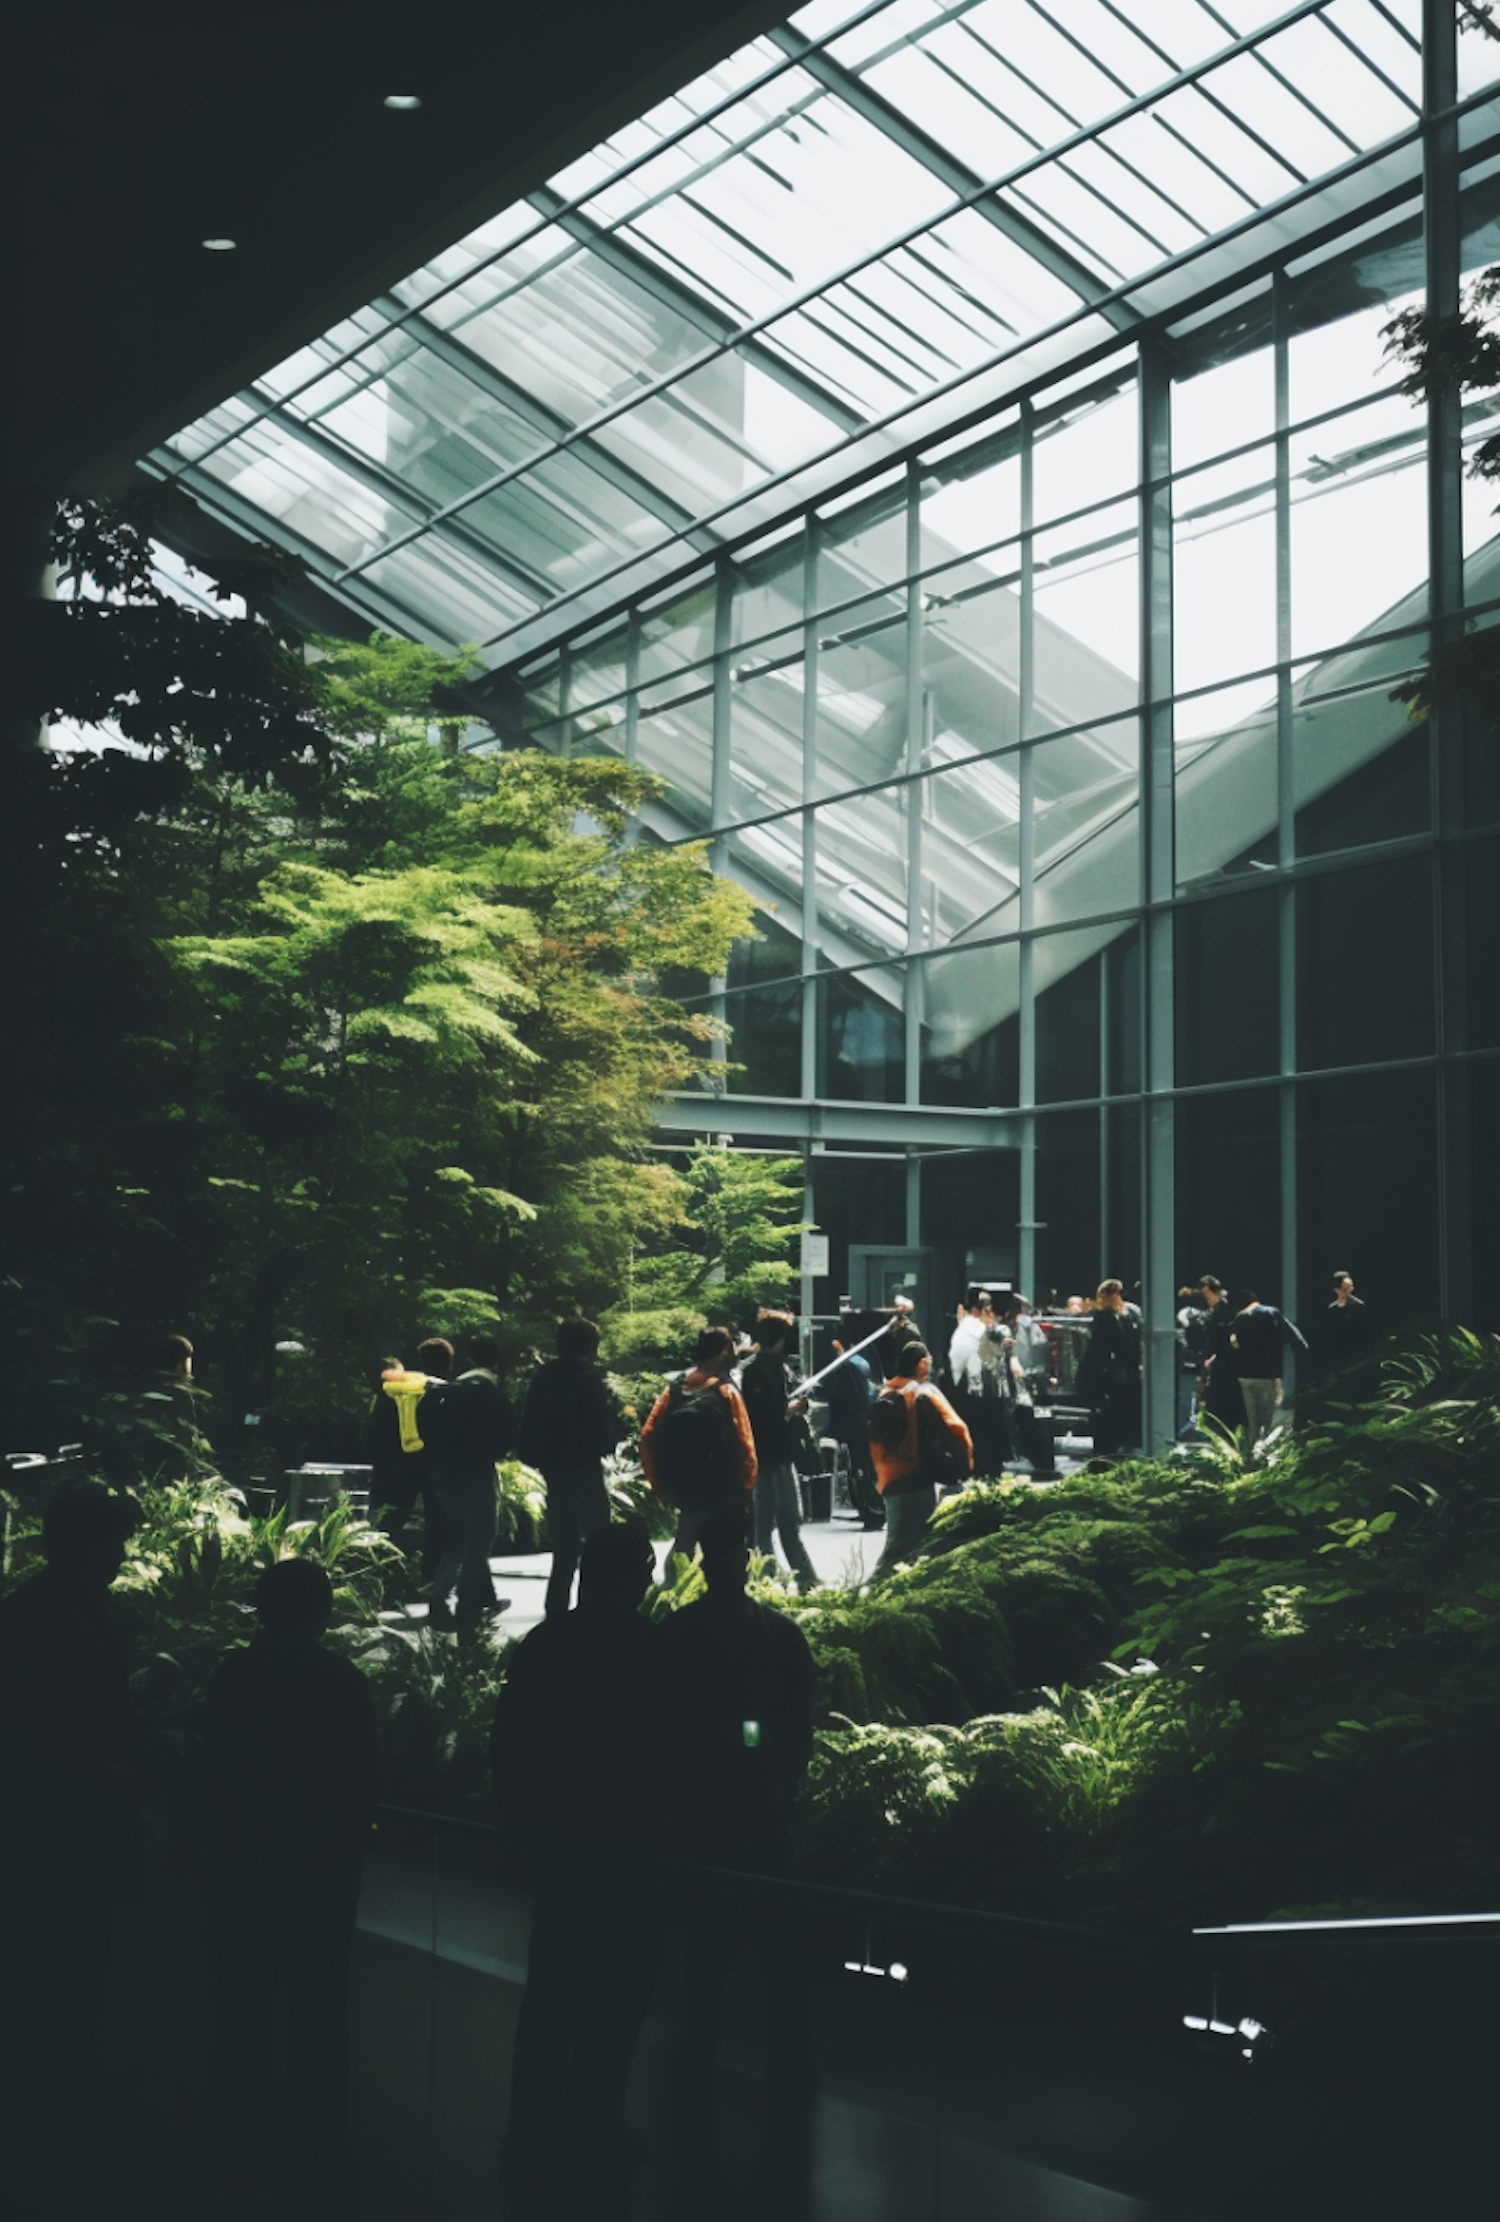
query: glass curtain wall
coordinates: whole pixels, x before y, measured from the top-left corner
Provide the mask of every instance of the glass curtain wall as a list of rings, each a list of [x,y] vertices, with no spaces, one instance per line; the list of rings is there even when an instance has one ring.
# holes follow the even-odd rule
[[[1407,303],[1451,313],[1462,277],[1500,259],[1500,46],[1449,0],[1157,0],[812,0],[164,443],[144,462],[224,523],[291,548],[356,616],[426,640],[473,643],[504,739],[636,758],[665,777],[641,838],[698,839],[760,899],[766,927],[720,981],[683,984],[723,1018],[728,1040],[668,1130],[803,1140],[811,1215],[835,1230],[831,1278],[803,1285],[804,1310],[827,1311],[847,1284],[859,1181],[880,1178],[879,1243],[889,1244],[895,1163],[906,1247],[929,1249],[944,1305],[971,1261],[1066,1295],[1112,1272],[1142,1288],[1151,1335],[1151,1426],[1170,1429],[1176,1286],[1208,1269],[1314,1314],[1342,1265],[1389,1322],[1424,1311],[1482,1320],[1498,1043],[1484,929],[1500,770],[1450,703],[1422,724],[1392,694],[1439,640],[1500,615],[1494,492],[1465,478],[1465,456],[1494,429],[1500,397],[1413,404],[1384,348],[1384,326]]]
[[[1474,837],[1495,818],[1494,781],[1464,777],[1463,737],[1413,721],[1391,691],[1420,667],[1432,639],[1434,520],[1461,496],[1465,535],[1438,584],[1437,618],[1500,616],[1500,541],[1485,493],[1459,481],[1464,451],[1492,430],[1500,399],[1474,403],[1439,451],[1386,353],[1382,327],[1423,291],[1438,229],[1471,271],[1500,256],[1500,159],[1429,177],[1429,223],[1415,194],[1255,278],[1241,289],[936,443],[515,673],[536,744],[630,753],[671,783],[655,838],[700,838],[765,904],[765,932],[702,997],[728,1025],[727,1061],[705,1071],[704,1130],[797,1131],[789,1107],[880,1106],[908,1153],[905,1239],[965,1261],[1002,1258],[1040,1293],[1088,1290],[1107,1272],[1140,1283],[1160,1339],[1181,1281],[1211,1270],[1313,1314],[1333,1268],[1347,1266],[1390,1319],[1451,1306],[1474,1317],[1462,1248],[1465,1160],[1450,1147],[1473,1087],[1492,1089],[1496,1041],[1464,976]],[[849,1283],[842,1244],[811,1305],[826,1312]],[[818,1217],[820,1157],[809,1141],[811,1216]],[[845,1166],[836,1218],[850,1223]]]

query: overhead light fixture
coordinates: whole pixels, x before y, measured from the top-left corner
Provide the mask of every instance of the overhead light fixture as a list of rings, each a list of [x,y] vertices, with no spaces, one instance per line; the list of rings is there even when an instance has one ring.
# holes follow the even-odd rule
[[[204,249],[213,252],[228,252],[236,249],[237,243],[234,239],[226,237],[209,237],[202,240],[201,244]]]
[[[393,95],[384,96],[383,105],[388,109],[399,111],[413,111],[421,108],[422,101],[419,95]]]

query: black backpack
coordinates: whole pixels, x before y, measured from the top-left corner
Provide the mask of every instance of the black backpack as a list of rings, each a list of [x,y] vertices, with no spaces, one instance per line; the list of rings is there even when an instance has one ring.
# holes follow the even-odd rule
[[[962,1443],[943,1422],[935,1404],[919,1391],[917,1401],[919,1464],[923,1478],[941,1486],[951,1486],[967,1479],[971,1471],[970,1459]]]
[[[909,1416],[907,1399],[900,1391],[887,1388],[881,1391],[870,1407],[868,1419],[868,1437],[872,1446],[891,1452],[899,1450],[905,1438]]]
[[[567,1365],[554,1360],[543,1365],[533,1377],[526,1399],[520,1431],[520,1456],[543,1472],[597,1462],[615,1449],[623,1433],[608,1386],[600,1373],[591,1366]]]
[[[723,1498],[740,1487],[741,1477],[736,1432],[727,1396],[717,1384],[690,1391],[681,1382],[670,1385],[667,1407],[652,1432],[658,1485],[662,1493],[679,1508],[695,1508]]]

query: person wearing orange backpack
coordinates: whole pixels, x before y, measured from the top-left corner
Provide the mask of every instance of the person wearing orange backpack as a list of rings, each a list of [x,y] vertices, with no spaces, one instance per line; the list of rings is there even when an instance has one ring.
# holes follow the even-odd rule
[[[886,1541],[871,1578],[879,1579],[915,1553],[935,1505],[939,1485],[965,1480],[973,1469],[973,1441],[969,1430],[950,1403],[930,1382],[931,1360],[925,1345],[913,1342],[903,1348],[897,1373],[887,1380],[869,1415],[870,1452],[887,1517]]]

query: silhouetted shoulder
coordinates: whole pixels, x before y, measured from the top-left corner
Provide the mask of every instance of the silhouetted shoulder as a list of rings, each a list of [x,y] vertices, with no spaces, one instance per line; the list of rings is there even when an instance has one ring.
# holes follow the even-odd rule
[[[324,1828],[366,1825],[373,1815],[379,1792],[378,1739],[374,1700],[368,1682],[348,1659],[319,1645],[276,1645],[263,1635],[219,1662],[209,1685],[203,1719],[203,1750],[208,1781],[221,1803],[255,1826]]]

